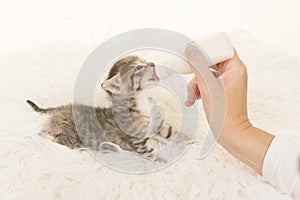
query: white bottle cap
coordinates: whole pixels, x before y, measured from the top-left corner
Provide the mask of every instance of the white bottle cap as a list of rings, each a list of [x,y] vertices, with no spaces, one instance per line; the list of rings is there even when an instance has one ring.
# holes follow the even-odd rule
[[[226,33],[221,32],[202,39],[196,41],[195,44],[199,46],[204,52],[205,56],[207,57],[208,61],[212,65],[217,64],[233,57],[234,55],[234,50],[233,45]],[[187,74],[192,73],[191,69],[187,62],[182,59],[176,59],[165,63],[165,67],[169,67],[176,72],[182,74]]]

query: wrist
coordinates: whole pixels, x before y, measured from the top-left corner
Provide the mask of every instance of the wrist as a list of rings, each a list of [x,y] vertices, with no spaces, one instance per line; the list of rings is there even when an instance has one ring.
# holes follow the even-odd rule
[[[228,121],[224,123],[223,129],[220,137],[218,141],[219,144],[224,147],[228,145],[230,145],[230,143],[234,142],[234,140],[237,136],[244,135],[250,132],[249,130],[253,129],[254,127],[249,120],[247,116],[243,116],[245,117],[241,117],[238,119],[228,120]]]
[[[247,127],[245,127],[239,131],[233,130],[230,134],[224,135],[220,138],[219,143],[224,148],[230,153],[234,156],[248,165],[260,173],[262,172],[262,167],[264,158],[267,151],[274,137],[273,135],[266,132],[256,127],[252,126],[250,122]]]

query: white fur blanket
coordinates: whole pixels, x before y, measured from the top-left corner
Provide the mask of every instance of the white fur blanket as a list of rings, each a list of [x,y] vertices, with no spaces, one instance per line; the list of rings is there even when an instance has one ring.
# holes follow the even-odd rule
[[[184,155],[174,164],[162,170],[149,174],[135,175],[118,172],[104,166],[95,160],[89,153],[76,151],[54,143],[37,135],[45,117],[35,114],[26,103],[26,99],[32,99],[43,107],[60,105],[71,102],[74,83],[82,63],[93,49],[79,44],[73,41],[47,44],[10,54],[0,55],[1,73],[0,85],[1,91],[0,106],[1,110],[0,117],[0,199],[275,199],[290,199],[290,197],[280,193],[261,178],[256,172],[234,158],[218,145],[205,160],[199,160],[199,155],[203,134],[207,132],[207,126],[202,114],[200,130],[198,134],[199,144],[193,144]],[[245,32],[239,32],[231,35],[239,54],[248,67],[249,77],[249,111],[252,122],[257,126],[278,135],[283,135],[300,142],[300,86],[299,76],[300,70],[299,63],[278,50],[264,45]]]

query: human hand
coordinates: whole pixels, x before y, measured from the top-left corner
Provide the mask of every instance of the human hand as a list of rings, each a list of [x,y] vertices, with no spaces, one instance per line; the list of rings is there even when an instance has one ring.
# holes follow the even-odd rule
[[[255,127],[249,122],[247,111],[247,70],[245,65],[238,56],[235,51],[233,58],[232,58],[221,63],[216,66],[219,75],[216,79],[208,69],[209,65],[205,57],[196,46],[191,45],[186,48],[186,56],[195,75],[188,85],[188,99],[185,104],[190,107],[196,100],[201,98],[206,116],[211,128],[213,134],[218,143],[234,156],[254,169],[261,174],[264,158],[269,147],[274,137],[272,134]],[[219,123],[223,120],[223,124]],[[220,108],[225,107],[225,109],[220,109]],[[217,111],[221,110],[221,113]]]
[[[205,57],[196,46],[191,45],[186,48],[186,56],[195,75],[195,77],[188,83],[188,98],[186,101],[186,106],[192,106],[196,100],[201,98],[207,120],[210,122],[212,118],[212,112],[213,108],[212,97],[218,96],[217,92],[221,91],[224,92],[225,100],[225,113],[224,122],[219,142],[221,142],[234,133],[240,133],[252,126],[248,118],[247,109],[247,70],[245,65],[238,56],[235,51],[233,58],[230,59],[216,65],[219,75],[216,79],[210,74],[205,74],[205,71],[198,69],[201,67],[210,67]]]
[[[291,165],[285,161],[293,163],[297,166],[299,162],[298,149],[296,144],[292,143],[287,144],[295,147],[283,149],[285,148],[277,145],[283,145],[285,141],[279,138],[274,145],[270,147],[275,136],[263,130],[253,126],[248,119],[247,108],[247,80],[248,78],[246,66],[234,51],[234,57],[215,66],[218,74],[216,79],[208,69],[209,65],[205,57],[196,46],[191,45],[186,48],[186,56],[195,75],[188,85],[188,98],[186,102],[186,106],[192,106],[196,100],[201,98],[206,116],[211,128],[212,132],[220,145],[224,147],[231,154],[255,170],[269,179],[271,184],[284,191],[288,191],[292,194],[296,195],[297,188],[294,182],[289,180],[296,180],[295,178],[299,176],[294,167],[291,168],[290,173],[286,173],[286,167]],[[286,160],[277,158],[275,154],[279,152],[288,155],[295,155],[294,158]],[[224,105],[225,109],[223,113],[215,112]],[[216,128],[220,123],[220,119],[224,121],[223,126]],[[225,113],[224,118],[216,117],[211,115],[221,115]],[[220,131],[221,135],[214,133],[215,130]],[[293,186],[288,187],[289,183],[293,183]],[[268,151],[271,156],[266,157]],[[271,172],[265,171],[270,169]]]

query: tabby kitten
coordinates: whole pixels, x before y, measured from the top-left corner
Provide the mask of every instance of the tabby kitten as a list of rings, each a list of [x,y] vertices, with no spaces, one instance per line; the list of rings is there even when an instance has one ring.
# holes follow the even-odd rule
[[[72,104],[51,108],[44,109],[40,108],[30,100],[26,102],[37,112],[49,115],[49,119],[41,131],[53,136],[53,141],[71,148],[85,147],[98,152],[101,143],[106,142],[117,144],[121,149],[145,155],[150,155],[156,148],[150,145],[150,140],[156,141],[170,139],[171,136],[178,133],[171,128],[165,121],[163,109],[159,106],[155,106],[151,108],[150,116],[143,114],[137,107],[137,96],[144,86],[152,82],[158,82],[159,79],[155,71],[155,67],[154,63],[145,61],[136,56],[128,56],[121,59],[113,65],[109,72],[108,78],[101,84],[102,88],[108,93],[112,106],[107,108],[95,107],[79,104]],[[92,116],[95,116],[94,121]]]

